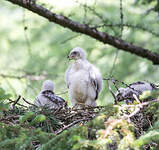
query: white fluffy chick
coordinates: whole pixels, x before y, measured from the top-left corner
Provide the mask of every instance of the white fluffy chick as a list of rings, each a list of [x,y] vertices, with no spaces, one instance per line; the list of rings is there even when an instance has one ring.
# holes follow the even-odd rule
[[[54,85],[52,81],[48,80],[46,80],[45,82],[44,80],[41,91],[37,97],[35,99],[34,104],[39,107],[42,106],[46,106],[52,109],[52,108],[55,109],[62,107],[64,105],[65,101],[64,99],[55,95],[53,91],[54,89]]]
[[[86,59],[86,55],[84,50],[82,48],[78,47],[77,47],[70,51],[68,58],[71,60],[73,59],[74,61],[68,68],[65,73],[65,78],[68,89],[69,97],[73,107],[76,105],[81,104],[87,106],[96,106],[96,101],[100,92],[102,88],[102,78],[101,74],[97,68]]]

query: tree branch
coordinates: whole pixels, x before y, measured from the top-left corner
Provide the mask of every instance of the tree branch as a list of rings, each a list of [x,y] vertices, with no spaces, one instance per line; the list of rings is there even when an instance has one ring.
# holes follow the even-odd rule
[[[159,54],[148,50],[138,46],[136,46],[121,39],[110,35],[105,32],[101,32],[94,28],[89,27],[87,24],[81,24],[70,19],[64,16],[56,14],[43,7],[39,5],[34,3],[30,3],[26,2],[28,0],[6,0],[8,1],[27,9],[47,19],[51,22],[53,22],[67,28],[75,32],[81,33],[89,36],[93,38],[106,44],[109,44],[117,48],[122,50],[136,55],[147,59],[153,62],[153,64],[159,64]]]
[[[16,79],[20,80],[25,78],[31,80],[38,80],[36,81],[41,80],[42,80],[46,78],[46,75],[44,74],[39,75],[35,75],[27,74],[19,76],[14,75],[10,75],[2,74],[0,72],[0,77],[5,78],[9,78]]]

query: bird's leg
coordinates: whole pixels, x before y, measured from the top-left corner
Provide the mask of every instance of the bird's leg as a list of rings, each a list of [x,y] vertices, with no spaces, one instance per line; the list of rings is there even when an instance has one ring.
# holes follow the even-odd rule
[[[78,105],[80,109],[85,108],[85,104],[81,103],[78,104]]]
[[[81,109],[85,107],[85,104],[81,103],[76,103],[73,107],[72,109]]]
[[[85,103],[86,107],[87,106],[95,107],[96,105],[96,101],[95,101],[91,99],[87,99]]]
[[[78,104],[76,103],[72,108],[73,110],[78,108]]]

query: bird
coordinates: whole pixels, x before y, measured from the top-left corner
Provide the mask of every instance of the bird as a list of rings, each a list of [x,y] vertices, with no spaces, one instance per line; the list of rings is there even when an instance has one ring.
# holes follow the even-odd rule
[[[64,99],[60,97],[55,95],[53,91],[54,89],[54,85],[52,81],[50,80],[45,80],[42,85],[42,88],[40,92],[37,96],[34,101],[34,104],[39,107],[42,106],[46,106],[52,109],[57,109],[64,106],[66,102],[65,101]]]
[[[102,77],[100,72],[99,69],[98,69],[86,59],[86,55],[85,50],[79,47],[76,47],[72,49],[69,54],[68,57],[69,60],[74,60],[74,61],[67,69],[65,73],[65,79],[68,90],[69,97],[73,107],[77,106],[76,105],[96,107],[96,101],[98,98],[98,96],[102,88]]]
[[[138,97],[145,91],[149,91],[156,90],[157,88],[157,86],[152,83],[147,82],[143,81],[137,81],[139,82],[135,82],[129,85],[128,87],[124,88],[119,88],[116,94],[117,101],[125,101],[127,103],[133,103],[134,99],[134,95],[136,95]]]

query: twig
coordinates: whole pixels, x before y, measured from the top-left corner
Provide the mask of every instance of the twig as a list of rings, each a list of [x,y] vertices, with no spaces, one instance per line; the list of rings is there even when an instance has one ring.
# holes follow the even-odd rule
[[[77,34],[75,35],[70,37],[64,40],[59,42],[59,44],[64,44],[69,41],[75,38],[76,38],[82,34]]]
[[[37,107],[37,106],[29,102],[24,98],[22,96],[22,98],[24,101],[25,102],[30,105]]]
[[[56,135],[60,134],[60,133],[69,128],[82,121],[87,121],[91,119],[86,118],[84,119],[80,119],[73,122],[66,126],[65,126],[59,130],[55,132]]]
[[[12,115],[10,116],[2,117],[4,118],[0,119],[0,121],[6,120],[9,121],[12,119],[14,120],[19,119],[19,115],[17,116]]]
[[[84,110],[89,110],[93,109],[91,110],[98,109],[107,108],[107,106],[98,106],[94,107],[83,107],[79,109],[73,109],[73,111]]]
[[[136,107],[135,110],[135,112],[134,110],[131,114],[127,115],[125,114],[121,117],[124,119],[128,119],[129,122],[130,120],[130,118],[137,114],[141,109],[142,107],[147,105],[153,102],[159,102],[159,99],[155,100],[149,101],[148,102],[140,103],[136,105],[125,105],[121,107]]]
[[[68,93],[68,91],[63,91],[65,92],[58,93],[55,95],[62,95]]]
[[[54,131],[52,127],[53,126],[50,126],[50,130],[53,134]],[[46,117],[46,123],[49,124],[50,122]]]
[[[153,100],[151,101],[145,102],[135,105],[124,105],[120,107],[124,107],[122,108],[126,107],[141,107],[142,105],[142,107],[154,102],[159,102],[159,99],[155,99],[157,100]]]
[[[20,94],[17,99],[13,104],[13,107],[17,104],[21,97]]]
[[[135,29],[138,30],[136,29],[140,30],[151,33],[153,35],[157,37],[159,37],[159,33],[156,33],[156,32],[152,30],[142,26],[138,24],[134,25],[129,23],[125,23],[124,22],[123,27],[133,28],[131,29]],[[121,24],[120,23],[108,24],[105,23],[101,25],[96,25],[91,28],[98,28],[111,27],[115,27],[120,28],[121,26]]]
[[[20,79],[25,78],[24,74],[23,76],[18,76],[10,75],[0,74],[1,77],[6,78],[11,78]]]
[[[129,85],[125,83],[122,81],[120,81],[111,77],[109,78],[103,78],[103,80],[111,80],[112,81],[114,85],[118,92],[118,89],[116,85],[115,86],[115,82],[121,83],[122,84],[127,87],[128,87],[133,90],[137,92],[139,92],[139,91],[132,87],[131,86],[132,84]],[[158,86],[150,82],[148,82],[148,83],[152,84],[157,87],[158,87]]]
[[[31,55],[31,50],[32,52],[31,45],[27,32],[28,27],[26,25],[26,21],[25,10],[23,9],[22,19],[22,23],[24,32],[24,36],[26,43],[26,44],[28,51],[30,57]]]
[[[39,75],[35,75],[27,74],[19,76],[11,75],[0,74],[1,77],[6,78],[18,79],[19,80],[25,78],[31,80],[38,80],[36,81],[41,80],[42,80],[46,78],[46,75],[43,74]]]
[[[115,100],[115,104],[117,104],[117,99],[111,88],[110,83],[109,85],[109,80],[107,80],[108,88],[114,99]]]
[[[16,105],[18,105],[23,107],[28,108],[28,107],[22,104],[17,103]],[[7,99],[11,102],[9,103],[13,103],[16,102],[10,99]]]
[[[121,117],[125,119],[130,119],[131,117],[135,115],[139,112],[141,107],[139,107],[134,110],[136,111],[134,111],[130,114],[129,115],[123,114],[125,115]]]
[[[138,98],[134,93],[133,95],[134,99],[140,104],[141,104],[140,100]]]
[[[121,24],[120,29],[121,27],[121,32],[120,37],[122,38],[123,31],[124,27],[123,25],[124,21],[123,8],[123,4],[122,6],[123,2],[124,1],[120,0],[120,18]]]

